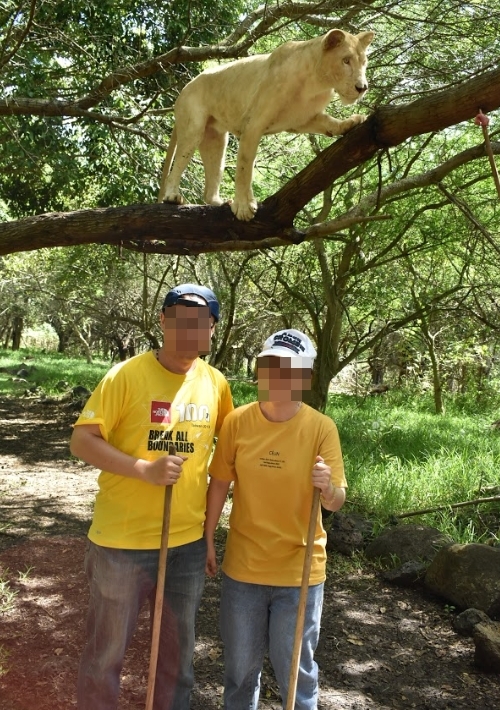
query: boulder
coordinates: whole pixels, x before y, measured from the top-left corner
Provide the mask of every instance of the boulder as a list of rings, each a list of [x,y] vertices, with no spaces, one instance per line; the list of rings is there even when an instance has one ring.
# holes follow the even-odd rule
[[[472,637],[474,632],[475,626],[480,623],[489,623],[490,620],[487,614],[477,609],[469,608],[456,616],[453,622],[453,627],[456,633],[463,636]]]
[[[488,672],[500,673],[500,625],[493,622],[488,623],[480,623],[476,625],[473,636],[475,647],[474,663],[480,670]]]
[[[338,512],[332,516],[332,522],[327,534],[327,539],[326,550],[331,551],[338,552],[347,556],[351,556],[356,551],[363,549],[367,540],[373,536],[373,524],[369,521],[356,514],[346,514]]]
[[[73,399],[86,400],[90,397],[91,393],[85,386],[77,385],[71,389],[71,395]]]
[[[425,579],[425,584],[428,589],[449,601],[460,609],[474,608],[484,612],[491,618],[500,618],[500,549],[481,544],[461,544],[455,543],[440,550],[428,568]]]
[[[365,553],[368,559],[379,559],[388,568],[395,568],[406,562],[414,561],[429,562],[435,557],[437,550],[444,546],[452,544],[453,540],[435,528],[414,524],[399,525],[385,531],[371,542],[366,548]]]
[[[411,587],[415,585],[422,584],[427,568],[427,564],[422,562],[414,561],[405,562],[402,566],[384,572],[382,576],[387,581],[398,586],[407,587]]]

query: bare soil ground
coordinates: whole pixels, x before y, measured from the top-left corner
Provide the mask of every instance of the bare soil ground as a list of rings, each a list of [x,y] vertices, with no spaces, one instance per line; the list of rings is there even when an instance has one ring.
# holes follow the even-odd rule
[[[75,413],[61,407],[28,400],[0,399],[0,576],[16,594],[9,610],[0,613],[0,710],[68,710],[75,706],[75,683],[88,597],[82,564],[96,483],[96,470],[71,459],[67,444]],[[500,685],[498,676],[487,676],[473,668],[473,641],[456,636],[451,627],[451,615],[442,602],[414,591],[388,587],[370,567],[348,570],[340,558],[331,558],[326,589],[321,638],[316,657],[320,667],[320,708],[342,710],[405,708],[488,710],[500,708]],[[193,710],[215,710],[221,706],[223,655],[217,628],[219,580],[208,580],[198,621],[195,663],[197,681],[192,704]],[[123,671],[120,710],[144,708],[149,654],[148,619],[144,610]],[[263,675],[261,708],[280,708],[281,704],[271,669],[267,666]]]

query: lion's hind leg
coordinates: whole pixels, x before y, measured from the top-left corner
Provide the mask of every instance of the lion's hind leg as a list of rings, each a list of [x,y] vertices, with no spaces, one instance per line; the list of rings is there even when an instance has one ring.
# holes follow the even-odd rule
[[[228,139],[228,132],[222,133],[216,130],[213,126],[207,125],[203,138],[199,146],[199,150],[204,167],[205,177],[204,200],[206,204],[213,205],[220,205],[224,203],[219,194],[219,188],[222,180],[225,163],[225,155]]]
[[[195,119],[192,117],[184,121],[185,116],[176,116],[177,147],[171,171],[165,181],[162,180],[163,190],[161,197],[163,201],[179,204],[183,204],[184,200],[180,192],[180,183],[182,175],[188,164],[192,158],[195,151],[199,146],[203,138],[206,120],[205,117]]]
[[[256,157],[258,145],[262,132],[258,127],[249,127],[240,137],[235,179],[235,197],[231,204],[231,209],[233,213],[239,220],[246,221],[253,219],[257,210],[257,202],[253,194],[252,185],[254,162]]]

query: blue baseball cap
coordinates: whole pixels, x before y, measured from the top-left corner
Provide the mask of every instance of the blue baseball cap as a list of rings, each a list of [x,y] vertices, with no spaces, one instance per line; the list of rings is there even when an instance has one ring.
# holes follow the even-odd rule
[[[178,304],[176,303],[189,305],[193,304],[182,297],[189,295],[195,295],[204,299],[209,307],[210,316],[213,316],[216,322],[220,319],[220,309],[218,301],[213,291],[206,287],[196,284],[182,284],[173,288],[167,293],[163,305],[162,310],[166,308]]]

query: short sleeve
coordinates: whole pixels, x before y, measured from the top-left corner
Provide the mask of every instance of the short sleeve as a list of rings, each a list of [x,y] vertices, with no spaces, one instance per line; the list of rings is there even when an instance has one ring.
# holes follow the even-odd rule
[[[343,459],[341,449],[340,441],[337,428],[335,424],[332,420],[328,420],[327,426],[325,428],[325,433],[320,443],[319,454],[324,460],[326,464],[330,466],[331,470],[331,478],[332,484],[336,487],[347,488],[347,482],[345,477]]]
[[[218,436],[226,417],[234,408],[231,391],[227,380],[220,374],[219,393],[219,401],[218,414],[215,429],[215,435]]]
[[[117,371],[113,368],[104,377],[98,385],[88,400],[74,426],[90,424],[97,424],[100,428],[101,434],[106,441],[108,441],[110,432],[114,429],[120,420],[123,410],[126,405],[127,391],[125,378]]]
[[[209,467],[209,472],[210,476],[219,480],[228,481],[234,481],[236,477],[235,463],[236,451],[235,440],[236,442],[236,416],[229,414],[222,425],[216,445],[214,454]]]

